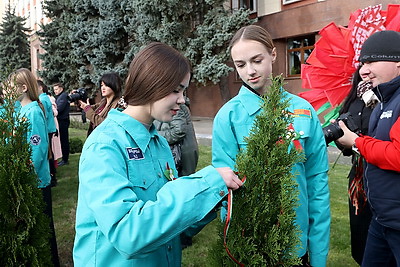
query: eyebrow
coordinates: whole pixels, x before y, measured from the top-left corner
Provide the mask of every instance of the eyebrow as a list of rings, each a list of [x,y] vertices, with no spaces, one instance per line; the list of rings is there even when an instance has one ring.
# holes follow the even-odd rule
[[[261,52],[260,54],[258,54],[250,58],[250,60],[254,60],[256,58],[262,56]],[[246,60],[236,60],[233,62],[243,62]]]

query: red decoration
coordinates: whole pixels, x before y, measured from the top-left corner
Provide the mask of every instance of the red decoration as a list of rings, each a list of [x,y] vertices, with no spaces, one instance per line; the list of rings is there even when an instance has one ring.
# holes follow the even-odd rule
[[[348,94],[351,88],[351,78],[359,63],[358,59],[361,47],[364,41],[372,34],[377,31],[386,30],[391,30],[400,31],[400,5],[388,5],[388,11],[382,10],[382,5],[371,6],[357,10],[351,14],[347,28],[337,25],[333,22],[321,29],[319,33],[321,37],[315,44],[315,48],[307,59],[306,64],[302,64],[301,68],[302,88],[311,90],[300,93],[299,95],[309,101],[317,111],[322,107],[327,108],[326,102],[332,107],[340,105]]]

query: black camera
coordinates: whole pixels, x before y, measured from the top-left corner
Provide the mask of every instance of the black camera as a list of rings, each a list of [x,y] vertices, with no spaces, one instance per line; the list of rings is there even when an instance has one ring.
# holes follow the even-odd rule
[[[68,98],[69,102],[74,102],[80,100],[84,102],[86,102],[88,98],[88,96],[87,92],[85,88],[79,88],[72,93],[68,95]]]
[[[355,123],[350,113],[348,112],[343,114],[342,114],[337,118],[335,123],[332,123],[322,129],[326,142],[327,145],[333,141],[334,141],[343,136],[344,134],[343,130],[340,127],[338,123],[339,121],[343,121],[350,131],[354,132],[358,134],[359,133],[359,129],[357,125]]]

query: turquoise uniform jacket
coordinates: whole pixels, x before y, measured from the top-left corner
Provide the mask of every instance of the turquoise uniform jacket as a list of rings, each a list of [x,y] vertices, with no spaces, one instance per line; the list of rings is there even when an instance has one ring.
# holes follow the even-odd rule
[[[305,154],[305,161],[296,164],[293,170],[296,176],[299,187],[300,206],[296,210],[296,220],[302,232],[301,238],[302,246],[299,250],[299,256],[303,256],[308,250],[311,261],[311,266],[316,267],[325,266],[329,247],[330,225],[330,203],[327,172],[328,168],[327,149],[318,117],[310,104],[303,99],[289,93],[285,93],[287,97],[291,98],[289,111],[295,114],[293,123],[294,129],[300,136],[300,142]],[[261,98],[246,88],[242,86],[237,96],[233,98],[222,107],[216,116],[213,124],[212,157],[213,166],[217,167],[230,166],[233,170],[238,151],[247,147],[243,137],[248,135],[256,117],[260,110]]]
[[[26,118],[29,123],[27,134],[27,141],[30,145],[32,149],[32,161],[36,172],[38,176],[39,182],[38,187],[43,188],[49,185],[51,180],[50,174],[48,156],[48,145],[49,147],[48,137],[47,126],[44,114],[37,101],[34,101],[20,108],[19,113],[19,118]]]
[[[52,105],[51,101],[49,97],[46,93],[43,93],[39,95],[39,99],[43,105],[44,106],[46,122],[47,124],[48,133],[54,133],[57,131],[56,128],[52,107]]]
[[[76,220],[76,232],[73,255],[75,266],[147,266],[181,266],[181,247],[179,234],[184,231],[195,233],[206,223],[217,216],[213,209],[228,192],[227,187],[215,168],[209,166],[187,177],[182,177],[172,181],[167,180],[168,172],[167,165],[175,169],[173,157],[167,141],[159,135],[153,126],[148,130],[139,122],[128,115],[114,109],[109,112],[107,117],[90,135],[85,143],[80,160],[79,171],[79,187]]]

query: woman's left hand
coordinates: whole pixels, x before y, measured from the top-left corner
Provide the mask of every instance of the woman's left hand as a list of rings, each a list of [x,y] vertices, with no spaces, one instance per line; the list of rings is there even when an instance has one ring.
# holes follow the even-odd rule
[[[86,103],[80,100],[78,100],[79,102],[80,108],[84,110],[86,110],[84,109],[88,106],[90,106],[89,99],[90,98],[88,98]]]

